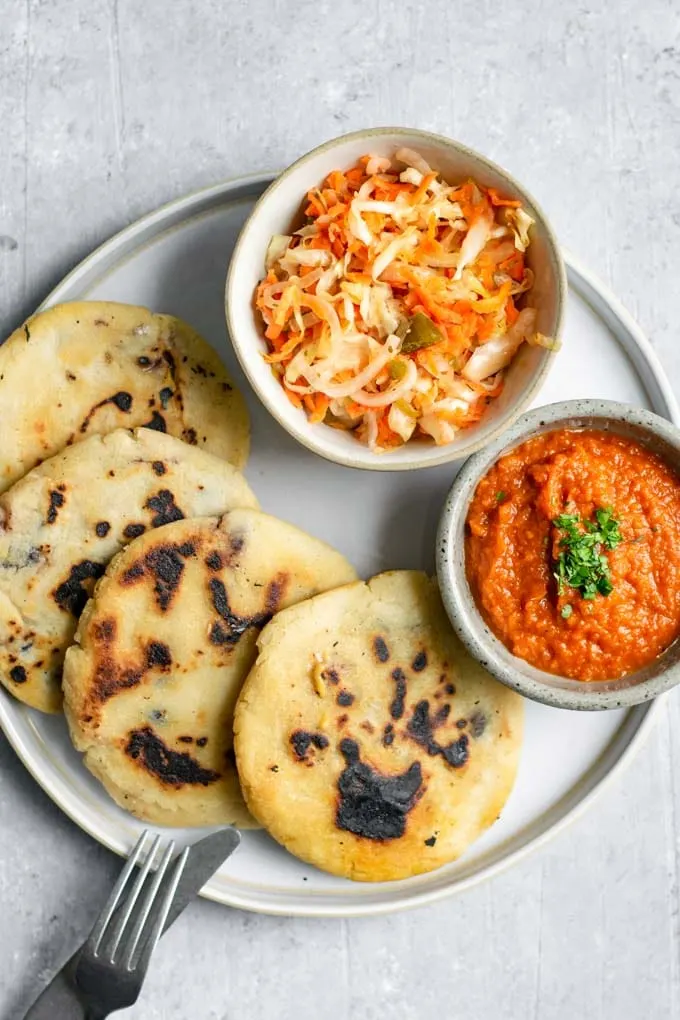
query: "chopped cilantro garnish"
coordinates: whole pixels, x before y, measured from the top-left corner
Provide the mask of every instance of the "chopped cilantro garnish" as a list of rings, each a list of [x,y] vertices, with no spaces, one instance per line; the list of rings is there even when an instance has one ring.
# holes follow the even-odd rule
[[[572,615],[573,609],[570,604],[565,604],[561,611],[561,615],[563,619],[568,619]]]
[[[556,561],[554,575],[558,584],[558,591],[561,596],[567,587],[578,590],[585,600],[594,600],[597,595],[608,596],[613,589],[610,574],[608,559],[602,549],[613,550],[622,540],[619,523],[613,516],[613,511],[611,507],[595,510],[595,520],[582,522],[579,514],[561,514],[553,520],[553,525],[563,533],[558,544],[561,550]]]
[[[506,498],[507,494],[505,491],[501,490],[496,493],[495,499],[499,503],[501,502]]]

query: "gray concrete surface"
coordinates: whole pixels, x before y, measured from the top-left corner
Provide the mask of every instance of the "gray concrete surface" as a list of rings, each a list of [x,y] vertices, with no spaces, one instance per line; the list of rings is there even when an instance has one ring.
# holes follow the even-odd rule
[[[394,123],[438,130],[476,146],[511,169],[543,203],[564,243],[610,283],[649,334],[675,386],[680,384],[678,265],[680,261],[680,8],[671,0],[459,2],[378,2],[167,0],[0,0],[0,333],[6,334],[82,256],[122,226],[174,196],[232,175],[281,166],[319,141],[356,127]],[[474,1020],[676,1020],[680,1015],[680,924],[678,887],[680,791],[680,702],[674,696],[634,767],[574,827],[529,860],[481,888],[439,905],[387,919],[317,922],[250,916],[203,903],[194,905],[163,942],[142,1000],[128,1015],[153,1020],[261,1020],[467,1018]],[[0,737],[0,1016],[16,1020],[27,997],[86,927],[117,871],[118,861],[83,834],[50,803]]]

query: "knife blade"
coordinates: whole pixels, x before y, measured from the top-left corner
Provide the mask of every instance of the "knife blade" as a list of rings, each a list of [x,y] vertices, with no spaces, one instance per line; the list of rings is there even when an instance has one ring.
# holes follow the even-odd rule
[[[191,846],[186,864],[164,928],[165,933],[221,865],[238,847],[241,841],[240,833],[231,826],[204,837]],[[82,944],[40,994],[25,1014],[24,1020],[53,1020],[57,1017],[61,1020],[83,1020],[84,1010],[73,984],[73,973]]]
[[[221,865],[240,846],[241,836],[237,829],[229,827],[208,835],[191,846],[186,864],[163,931],[165,933]]]

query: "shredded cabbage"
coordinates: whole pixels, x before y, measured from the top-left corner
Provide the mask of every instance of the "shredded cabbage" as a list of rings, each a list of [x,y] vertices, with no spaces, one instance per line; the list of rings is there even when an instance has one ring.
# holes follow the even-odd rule
[[[479,382],[496,373],[509,364],[521,343],[535,332],[535,325],[536,313],[534,309],[529,308],[522,310],[513,326],[508,329],[505,334],[493,338],[480,347],[476,349],[463,369],[462,374],[467,380]]]
[[[519,252],[525,252],[529,245],[529,230],[535,221],[522,208],[516,209],[508,209],[506,212],[506,218],[513,232],[516,247]]]
[[[431,168],[420,154],[409,148],[403,147],[396,152],[395,156],[397,160],[417,170],[421,175],[426,176],[431,173]]]
[[[391,430],[400,436],[403,442],[407,442],[412,436],[417,424],[417,416],[407,414],[395,403],[393,403],[388,414],[388,424]]]
[[[289,235],[276,234],[272,237],[267,248],[265,256],[265,268],[268,272],[286,252],[292,239]]]

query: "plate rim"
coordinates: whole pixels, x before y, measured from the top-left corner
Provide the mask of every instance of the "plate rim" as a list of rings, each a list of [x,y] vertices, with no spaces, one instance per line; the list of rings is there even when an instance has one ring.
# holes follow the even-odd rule
[[[557,820],[516,848],[472,874],[431,889],[414,889],[411,894],[394,889],[395,895],[385,900],[362,902],[342,899],[342,892],[327,894],[338,899],[337,904],[304,902],[283,905],[273,901],[268,904],[249,898],[248,893],[225,896],[221,888],[208,883],[201,892],[201,897],[236,908],[276,916],[343,917],[382,915],[426,905],[463,892],[496,876],[544,846],[589,810],[593,803],[626,769],[645,742],[658,717],[666,694],[652,702],[630,710],[627,715],[637,714],[641,716],[628,743],[588,791],[581,795],[577,791],[583,777],[564,795],[579,798]],[[90,271],[101,264],[104,272],[127,255],[142,248],[147,242],[203,213],[208,214],[220,205],[252,197],[257,190],[268,185],[278,175],[262,172],[233,177],[175,198],[137,219],[112,235],[73,267],[49,293],[35,310],[39,312],[64,299],[63,294],[86,278]],[[562,247],[569,282],[599,317],[609,325],[618,342],[631,359],[646,388],[651,381],[656,389],[656,400],[666,406],[664,417],[680,426],[680,407],[656,352],[642,328],[610,289],[571,252]],[[84,817],[80,798],[64,797],[50,773],[44,774],[10,716],[9,699],[0,696],[0,727],[24,766],[59,809],[92,838],[119,856],[127,852]],[[625,720],[611,740],[616,741],[626,724]]]

